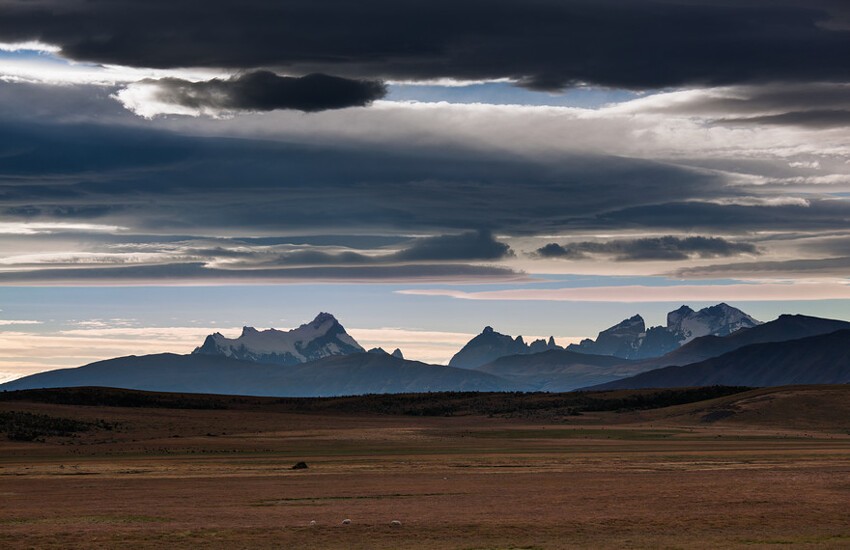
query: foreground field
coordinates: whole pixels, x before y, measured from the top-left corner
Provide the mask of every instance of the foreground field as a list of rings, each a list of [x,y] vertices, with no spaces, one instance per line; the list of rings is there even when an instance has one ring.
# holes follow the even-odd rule
[[[0,547],[66,548],[167,547],[249,548],[483,548],[774,547],[848,547],[850,536],[850,387],[796,387],[747,391],[722,391],[712,400],[686,403],[700,397],[640,392],[584,397],[485,395],[376,397],[329,400],[284,400],[162,395],[100,390],[65,390],[0,395],[0,418],[15,441],[3,434],[0,450]],[[685,404],[650,409],[669,401]],[[300,460],[309,468],[291,469]]]

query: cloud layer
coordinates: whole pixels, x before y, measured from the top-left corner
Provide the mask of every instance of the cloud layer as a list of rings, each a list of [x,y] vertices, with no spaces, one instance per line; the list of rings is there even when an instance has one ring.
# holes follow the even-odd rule
[[[518,272],[587,270],[626,272],[658,259],[692,263],[712,276],[721,276],[726,266],[706,266],[710,259],[727,258],[730,264],[753,263],[749,257],[759,252],[758,273],[784,272],[791,260],[805,260],[807,274],[834,275],[835,258],[846,257],[846,251],[812,246],[811,238],[846,232],[850,214],[847,133],[841,129],[744,126],[731,127],[715,124],[725,113],[744,116],[796,108],[798,94],[775,90],[783,98],[738,108],[726,103],[732,91],[718,89],[660,94],[594,110],[546,107],[377,103],[372,109],[346,109],[309,114],[281,111],[223,119],[183,118],[138,119],[108,99],[118,88],[0,83],[0,212],[4,216],[1,269],[8,284],[101,281],[117,282],[213,280],[217,282],[328,280],[504,280],[518,277]],[[841,104],[833,85],[822,88],[824,99]],[[534,261],[527,255],[551,243]],[[742,278],[742,267],[727,270]],[[430,266],[417,270],[400,264]],[[560,262],[563,257],[588,261]]]
[[[732,242],[723,238],[696,236],[686,237],[664,236],[660,237],[633,239],[622,239],[599,242],[591,241],[575,242],[564,244],[550,243],[536,250],[537,256],[544,258],[577,259],[591,259],[593,255],[613,256],[616,261],[686,260],[690,258],[707,258],[728,257],[743,254],[754,255],[759,252],[753,244],[740,242]]]
[[[419,1],[371,0],[354,4],[337,0],[246,1],[236,11],[228,1],[206,1],[200,18],[196,2],[177,0],[165,3],[124,2],[94,3],[78,0],[45,0],[27,3],[3,0],[0,42],[38,42],[61,47],[62,54],[76,60],[140,67],[212,67],[237,69],[288,68],[293,75],[321,72],[359,78],[416,79],[452,78],[469,80],[511,78],[533,89],[550,90],[581,83],[637,89],[690,85],[719,85],[747,82],[784,81],[841,81],[850,78],[845,52],[850,50],[846,3],[830,0],[761,0],[706,2],[695,0],[588,0],[517,2],[507,0]]]

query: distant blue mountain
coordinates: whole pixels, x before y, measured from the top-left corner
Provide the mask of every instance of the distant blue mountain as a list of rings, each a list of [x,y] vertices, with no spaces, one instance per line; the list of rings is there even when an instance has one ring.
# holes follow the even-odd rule
[[[564,349],[555,344],[554,338],[550,337],[548,341],[544,340],[537,340],[529,344],[525,343],[522,336],[513,337],[494,331],[492,327],[486,326],[482,332],[471,340],[457,353],[450,359],[449,366],[468,369],[475,369],[500,357],[536,353],[554,349]]]
[[[611,356],[594,355],[559,349],[551,349],[542,352],[501,357],[476,369],[476,370],[499,376],[522,386],[530,387],[536,391],[559,392],[571,391],[589,385],[615,380],[635,373],[634,362]]]
[[[356,353],[343,356],[335,356],[308,363],[288,366],[266,364],[240,360],[221,356],[164,354],[122,357],[98,362],[77,368],[56,370],[32,375],[0,385],[0,390],[90,386],[97,386],[154,391],[266,396],[309,397],[386,393],[453,391],[510,391],[527,389],[492,374],[404,360],[387,354]]]
[[[793,340],[748,345],[722,355],[704,361],[683,366],[672,366],[649,371],[632,377],[587,388],[595,390],[685,387],[717,385],[758,387],[803,384],[841,384],[850,383],[850,329]]]
[[[667,314],[667,325],[647,328],[644,320],[640,315],[636,315],[600,332],[595,340],[585,339],[579,344],[571,344],[567,350],[600,355],[610,355],[627,359],[644,359],[662,356],[699,337],[711,335],[721,337],[726,336],[742,329],[754,327],[762,323],[737,308],[723,303],[696,311],[685,305]]]

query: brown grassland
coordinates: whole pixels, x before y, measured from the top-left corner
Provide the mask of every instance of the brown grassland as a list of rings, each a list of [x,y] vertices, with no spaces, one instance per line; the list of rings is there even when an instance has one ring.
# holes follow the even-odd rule
[[[600,393],[589,406],[588,396],[446,395],[307,400],[170,395],[95,389],[0,393],[0,489],[0,548],[301,548],[392,549],[603,548],[850,547],[850,386],[821,386],[753,390],[656,409],[653,391]],[[306,461],[308,469],[291,469],[298,461]]]

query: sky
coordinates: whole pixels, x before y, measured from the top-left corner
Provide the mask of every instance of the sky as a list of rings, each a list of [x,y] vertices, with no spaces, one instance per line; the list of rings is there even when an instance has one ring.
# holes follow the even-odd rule
[[[562,344],[580,340],[639,312],[653,326],[681,304],[701,307],[725,301],[766,322],[785,312],[850,319],[850,7],[841,0],[599,0],[470,1],[308,0],[223,2],[156,1],[0,0],[0,380],[132,353],[189,352],[214,330],[234,337],[243,326],[293,328],[328,310],[365,346],[400,347],[408,358],[441,364],[487,324],[510,335],[553,336]]]

